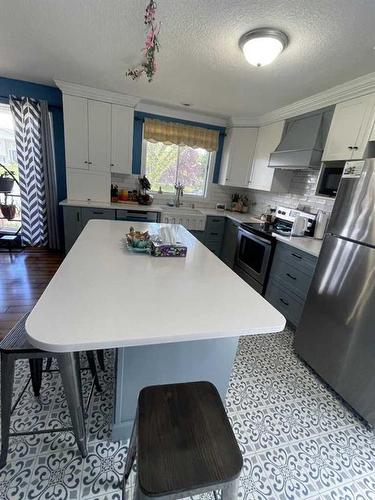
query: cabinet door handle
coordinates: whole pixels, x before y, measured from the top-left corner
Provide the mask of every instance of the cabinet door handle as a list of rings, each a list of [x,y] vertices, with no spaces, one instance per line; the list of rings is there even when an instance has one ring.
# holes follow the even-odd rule
[[[291,255],[301,260],[302,260],[302,257],[301,256],[294,253],[291,254]]]
[[[77,222],[80,222],[80,214],[78,211],[76,214],[76,218]]]
[[[356,146],[353,147],[354,150],[358,150],[358,147]]]
[[[285,274],[290,278],[294,280],[298,279],[292,275],[288,273]]]
[[[281,298],[278,299],[284,304],[284,305],[289,306],[289,303],[283,299]]]
[[[348,149],[352,150],[354,148],[352,146],[348,146]]]
[[[88,161],[84,161],[85,164],[88,164]]]
[[[88,161],[88,164],[91,165],[93,163],[90,161]]]

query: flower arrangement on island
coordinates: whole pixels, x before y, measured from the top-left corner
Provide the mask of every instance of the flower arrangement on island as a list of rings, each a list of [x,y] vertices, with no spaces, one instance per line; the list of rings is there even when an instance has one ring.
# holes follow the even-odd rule
[[[142,52],[143,52],[144,60],[138,67],[128,70],[126,75],[134,80],[138,79],[143,73],[145,73],[149,82],[151,82],[153,77],[156,72],[157,68],[155,57],[156,52],[159,52],[160,45],[159,42],[158,37],[160,30],[160,23],[156,24],[156,12],[157,6],[155,0],[150,0],[146,8],[144,19],[144,23],[148,28],[148,30],[145,41],[145,45]]]

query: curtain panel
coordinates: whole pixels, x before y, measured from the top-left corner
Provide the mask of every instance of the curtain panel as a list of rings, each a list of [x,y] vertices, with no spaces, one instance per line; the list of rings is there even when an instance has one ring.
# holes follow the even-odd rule
[[[45,194],[47,218],[48,238],[48,248],[60,250],[61,246],[58,224],[58,204],[57,185],[55,159],[53,140],[53,133],[52,124],[47,101],[40,101],[41,117],[41,134],[42,156],[42,160],[45,184]]]
[[[188,146],[194,148],[202,148],[212,152],[218,150],[219,138],[219,132],[216,130],[212,130],[201,127],[197,127],[173,122],[167,122],[159,120],[151,119],[146,118],[144,124],[144,139],[151,142],[161,142],[165,144],[174,144],[182,146]]]
[[[22,220],[21,237],[23,245],[38,246],[45,246],[48,240],[47,229],[47,218],[44,171],[42,161],[41,120],[41,107],[38,101],[27,97],[17,98],[11,95],[9,102],[15,125],[15,137],[17,157],[19,169],[19,176],[21,199],[21,216]]]

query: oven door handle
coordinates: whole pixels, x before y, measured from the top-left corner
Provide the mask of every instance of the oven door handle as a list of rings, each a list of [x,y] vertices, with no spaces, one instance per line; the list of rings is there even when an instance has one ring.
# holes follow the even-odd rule
[[[247,231],[242,228],[240,228],[239,231],[239,237],[242,235],[256,241],[260,241],[266,244],[271,245],[272,243],[271,241],[262,237],[257,234]]]

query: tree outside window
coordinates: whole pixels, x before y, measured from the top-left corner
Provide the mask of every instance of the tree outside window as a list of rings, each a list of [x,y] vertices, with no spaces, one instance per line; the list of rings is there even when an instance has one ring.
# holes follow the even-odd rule
[[[160,186],[164,193],[174,193],[174,185],[179,182],[184,186],[184,193],[197,196],[204,196],[206,192],[210,160],[210,152],[201,148],[192,148],[187,146],[169,145],[162,143],[153,143],[145,140],[146,159],[145,164],[145,173],[151,183],[152,191],[157,191]]]

